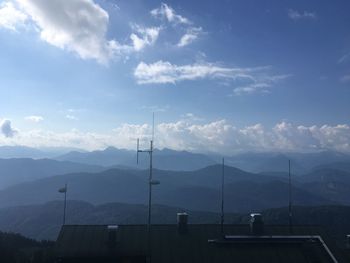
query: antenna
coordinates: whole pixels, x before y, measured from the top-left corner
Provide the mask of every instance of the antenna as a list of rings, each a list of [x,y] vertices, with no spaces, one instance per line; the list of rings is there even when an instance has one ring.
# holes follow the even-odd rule
[[[149,169],[149,178],[148,182],[149,188],[148,209],[148,223],[147,227],[148,231],[148,251],[150,259],[150,263],[152,259],[151,254],[152,254],[151,243],[151,228],[152,224],[151,219],[152,196],[152,186],[154,185],[158,185],[160,182],[156,180],[153,180],[153,151],[154,151],[153,147],[154,133],[154,114],[153,112],[152,127],[152,138],[150,141],[150,148],[145,150],[140,150],[139,145],[139,139],[137,139],[137,164],[138,162],[138,157],[139,153],[148,153],[150,158]]]
[[[152,118],[152,142],[154,142],[154,113],[153,111]]]
[[[224,172],[225,168],[224,161],[224,157],[222,160],[222,177],[221,194],[221,233],[223,237],[224,235],[224,228],[223,230],[224,224]]]
[[[137,165],[139,161],[139,138],[137,138]]]
[[[289,178],[289,230],[291,234],[292,232],[292,197],[291,180],[291,174],[290,170],[291,166],[291,162],[289,159],[288,163],[289,167],[289,174],[288,172]]]

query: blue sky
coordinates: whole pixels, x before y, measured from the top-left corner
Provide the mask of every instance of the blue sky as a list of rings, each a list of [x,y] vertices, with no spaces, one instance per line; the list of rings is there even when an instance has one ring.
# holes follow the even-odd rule
[[[0,6],[0,107],[0,145],[55,146],[68,146],[93,150],[112,145],[124,148],[134,148],[135,138],[140,137],[147,141],[153,112],[156,117],[156,141],[159,148],[166,147],[203,152],[268,151],[308,151],[329,149],[350,152],[350,30],[350,3],[346,1],[242,1],[160,1],[124,0],[117,1],[97,0],[48,1],[42,0],[4,0]]]

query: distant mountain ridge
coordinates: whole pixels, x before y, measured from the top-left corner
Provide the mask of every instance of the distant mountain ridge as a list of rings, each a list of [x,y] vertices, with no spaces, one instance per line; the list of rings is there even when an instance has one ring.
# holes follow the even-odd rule
[[[0,158],[4,159],[17,158],[27,158],[36,159],[53,158],[58,155],[61,155],[69,151],[78,150],[70,147],[51,147],[35,148],[24,146],[0,146]],[[86,152],[83,150],[79,149],[80,152]]]
[[[133,168],[147,168],[149,164],[148,156],[144,154],[139,154],[139,164],[136,163],[136,151],[132,151],[123,149],[118,149],[114,147],[109,147],[104,150],[101,150],[83,153],[79,152],[70,152],[64,155],[54,158],[58,160],[70,161],[78,163],[91,164],[109,167],[123,166]],[[191,153],[186,151],[176,151],[166,148],[161,150],[157,149],[154,150],[154,167],[159,169],[168,170],[180,170],[187,171],[199,169],[217,163],[204,154]]]
[[[57,189],[67,182],[69,186],[68,198],[76,200],[83,200],[95,204],[99,204],[111,202],[117,202],[133,204],[147,204],[148,192],[147,181],[149,172],[145,170],[117,169],[111,169],[97,173],[76,173],[54,176],[12,186],[0,191],[0,207],[35,204],[41,203],[62,198],[62,194],[58,193]],[[166,171],[155,169],[153,174],[155,180],[160,180],[161,184],[153,189],[154,202],[165,205],[182,207],[193,210],[202,210],[216,212],[220,210],[221,186],[222,165],[214,165],[195,171]],[[239,169],[225,166],[225,188],[226,210],[233,212],[245,212],[283,206],[288,204],[288,182],[286,177],[266,174],[256,174],[245,172]],[[346,196],[346,191],[350,186],[347,181],[341,183],[338,189],[329,188],[329,182],[319,182],[316,176],[316,181],[306,180],[307,175],[303,176],[293,176],[293,203],[299,205],[350,204],[350,197]]]
[[[291,160],[291,166],[293,174],[306,174],[316,167],[321,166],[335,164],[341,164],[348,172],[350,168],[350,154],[332,151],[325,151],[309,153],[285,152],[249,152],[236,154],[229,156],[223,156],[218,154],[210,154],[194,153],[186,151],[178,151],[165,148],[161,150],[157,149],[154,150],[154,167],[163,170],[186,171],[192,171],[206,167],[217,163],[221,163],[223,157],[227,165],[239,168],[246,171],[255,173],[274,172],[288,172],[288,161]],[[150,163],[147,154],[139,154],[139,165],[136,164],[136,150],[119,149],[114,147],[108,147],[103,150],[98,150],[89,152],[81,150],[72,150],[68,148],[49,148],[37,149],[19,146],[0,146],[0,158],[31,158],[35,159],[44,158],[51,158],[56,160],[73,162],[91,165],[103,166],[108,168],[141,169],[146,169]]]
[[[65,161],[59,161],[48,159],[40,159],[36,160],[28,158],[14,158],[12,159],[0,159],[0,189],[3,189],[9,186],[20,183],[34,180],[51,176],[55,175],[71,173],[76,172],[100,172],[106,168],[94,165],[81,164]]]

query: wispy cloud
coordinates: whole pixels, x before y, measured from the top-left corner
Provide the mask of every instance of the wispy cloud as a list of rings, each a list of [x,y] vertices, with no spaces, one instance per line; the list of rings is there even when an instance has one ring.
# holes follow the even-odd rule
[[[154,105],[152,106],[143,106],[139,108],[142,110],[146,110],[150,112],[165,112],[169,110],[170,108],[170,106],[169,105],[161,106]]]
[[[179,47],[183,47],[188,45],[197,39],[202,32],[203,31],[201,27],[190,27],[186,32],[181,38],[177,45]]]
[[[216,79],[228,81],[241,81],[246,85],[237,87],[234,90],[235,95],[247,94],[256,92],[257,91],[263,91],[265,92],[275,84],[280,81],[290,76],[291,75],[281,75],[271,74],[270,67],[240,68],[241,67],[226,67],[212,63],[203,62],[187,65],[176,65],[169,62],[162,61],[158,61],[151,64],[147,64],[143,62],[139,63],[134,72],[134,75],[138,84],[174,84],[178,82],[189,80],[212,79]]]
[[[177,14],[173,8],[164,3],[161,3],[161,6],[158,8],[154,9],[150,12],[152,16],[156,17],[157,18],[166,19],[168,22],[178,24],[191,24],[191,21],[188,19],[182,16]]]
[[[30,121],[36,123],[38,123],[44,120],[45,119],[41,116],[36,115],[33,115],[25,117],[25,120]]]
[[[340,78],[340,80],[341,82],[346,83],[350,83],[350,74],[348,74],[343,76]]]
[[[164,3],[162,3],[160,7],[155,9],[154,9],[150,12],[153,17],[159,18],[166,21],[171,24],[175,26],[180,26],[181,31],[184,31],[184,33],[181,37],[177,44],[178,47],[183,47],[188,45],[197,39],[203,32],[203,31],[202,27],[198,27],[194,26],[192,21],[191,21],[187,18],[176,13],[174,9],[168,5]]]
[[[344,63],[350,60],[350,52],[346,54],[345,54],[341,57],[338,59],[338,64]]]
[[[132,33],[130,36],[131,41],[132,39],[133,46],[136,51],[138,51],[142,50],[145,46],[149,45],[153,45],[157,39],[161,28],[159,27],[153,27],[147,28],[136,25],[132,26],[135,28],[136,33]]]
[[[257,70],[259,70],[262,68],[234,68],[224,67],[210,63],[204,63],[204,62],[196,64],[184,65],[179,66],[162,60],[156,62],[151,64],[147,64],[143,62],[139,63],[134,72],[134,76],[139,84],[148,84],[152,83],[163,84],[170,83],[174,84],[181,81],[188,80],[194,80],[206,78],[231,79],[243,78],[248,79],[254,78],[250,73]]]
[[[317,19],[317,14],[315,12],[301,11],[301,12],[296,10],[290,9],[288,11],[288,17],[291,19],[296,21],[297,20],[308,19],[313,20]]]
[[[65,117],[70,120],[78,120],[78,118],[76,116],[69,114],[68,113]]]
[[[241,86],[234,88],[233,93],[233,95],[239,96],[240,95],[247,95],[257,93],[270,93],[270,89],[277,85],[279,82],[283,80],[292,76],[291,74],[277,75],[273,75],[263,74],[255,77],[254,81],[253,81],[247,85]]]

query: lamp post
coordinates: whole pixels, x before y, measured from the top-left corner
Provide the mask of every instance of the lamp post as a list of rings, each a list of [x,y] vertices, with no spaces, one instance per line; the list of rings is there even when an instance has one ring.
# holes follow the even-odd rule
[[[65,225],[66,213],[66,203],[67,197],[66,199],[67,195],[67,182],[64,187],[59,189],[58,191],[61,193],[64,193],[64,203],[63,218],[63,225]]]

